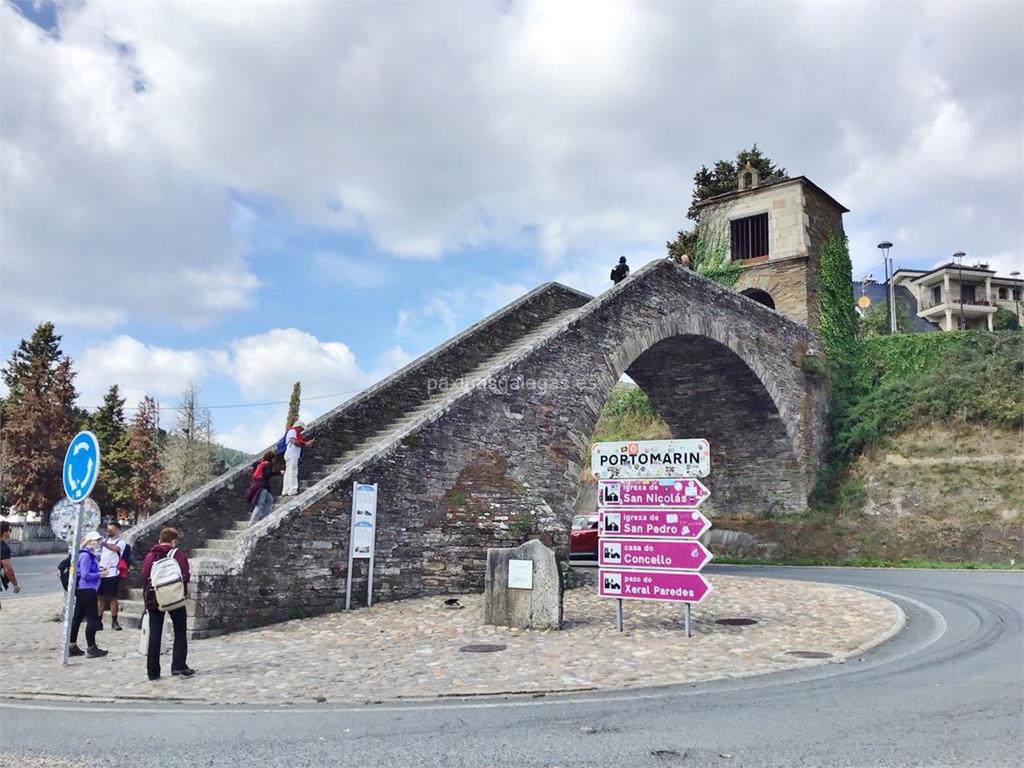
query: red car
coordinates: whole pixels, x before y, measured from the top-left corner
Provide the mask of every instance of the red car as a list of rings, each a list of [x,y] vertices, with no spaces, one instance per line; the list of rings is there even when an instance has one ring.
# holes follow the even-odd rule
[[[577,560],[596,561],[598,556],[598,514],[575,515],[571,522],[570,541],[570,560]]]

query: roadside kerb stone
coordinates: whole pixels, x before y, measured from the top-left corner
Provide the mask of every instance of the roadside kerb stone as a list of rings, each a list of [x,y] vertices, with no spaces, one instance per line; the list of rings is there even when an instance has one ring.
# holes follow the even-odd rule
[[[189,661],[200,673],[188,681],[169,676],[170,655],[163,657],[164,678],[148,682],[137,630],[114,633],[109,627],[98,635],[100,645],[111,652],[105,659],[73,658],[66,670],[58,664],[60,594],[5,602],[0,621],[5,648],[5,696],[16,698],[173,701],[216,704],[363,703],[405,699],[638,688],[762,674],[854,659],[899,631],[905,620],[899,607],[884,598],[851,588],[770,579],[715,575],[712,579],[715,591],[693,610],[694,636],[686,640],[681,631],[682,607],[660,602],[626,601],[624,633],[614,631],[614,601],[598,598],[590,587],[565,592],[563,631],[541,631],[481,625],[482,595],[458,596],[463,609],[446,609],[443,597],[420,598],[272,626],[190,643]],[[508,648],[496,653],[461,653],[460,647],[476,643],[498,643]],[[807,660],[785,655],[792,650],[831,652],[831,660]],[[718,625],[718,618],[752,617],[759,623],[741,628]]]

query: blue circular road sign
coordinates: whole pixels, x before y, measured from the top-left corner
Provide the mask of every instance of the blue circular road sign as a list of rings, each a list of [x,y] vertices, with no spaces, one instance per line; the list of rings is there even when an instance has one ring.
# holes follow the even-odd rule
[[[62,471],[63,486],[67,497],[73,501],[80,501],[88,497],[95,485],[100,467],[100,449],[96,438],[90,431],[84,431],[77,434],[72,440],[67,450]]]

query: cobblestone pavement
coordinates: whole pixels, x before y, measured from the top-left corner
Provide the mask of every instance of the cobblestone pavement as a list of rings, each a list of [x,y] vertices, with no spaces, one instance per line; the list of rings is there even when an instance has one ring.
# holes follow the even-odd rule
[[[459,596],[463,609],[445,609],[443,597],[422,598],[278,625],[190,643],[188,663],[199,671],[192,679],[171,678],[169,654],[163,657],[164,677],[148,682],[137,630],[99,632],[97,643],[111,653],[104,659],[72,658],[67,669],[60,669],[58,658],[60,594],[6,602],[0,615],[4,652],[4,695],[21,698],[157,699],[215,703],[357,703],[409,698],[633,688],[757,674],[844,660],[893,635],[903,626],[903,612],[889,601],[861,591],[820,584],[718,575],[711,578],[715,591],[693,610],[693,638],[683,636],[681,605],[626,600],[624,634],[614,630],[615,601],[598,598],[590,586],[566,592],[564,631],[528,631],[481,625],[482,599],[479,595]],[[479,643],[506,645],[506,650],[489,653],[461,652],[460,647]],[[832,659],[806,660],[786,654],[794,650],[832,653]],[[724,626],[717,619],[753,617],[755,626]]]

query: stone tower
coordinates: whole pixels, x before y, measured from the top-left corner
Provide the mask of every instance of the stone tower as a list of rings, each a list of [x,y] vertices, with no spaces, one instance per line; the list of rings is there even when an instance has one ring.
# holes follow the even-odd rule
[[[700,228],[709,228],[726,241],[731,259],[742,264],[743,269],[736,286],[737,291],[776,310],[786,316],[817,330],[819,320],[818,291],[819,255],[822,243],[832,231],[843,232],[842,214],[849,210],[804,176],[761,182],[757,170],[748,164],[738,175],[738,189],[712,197],[698,204]]]

